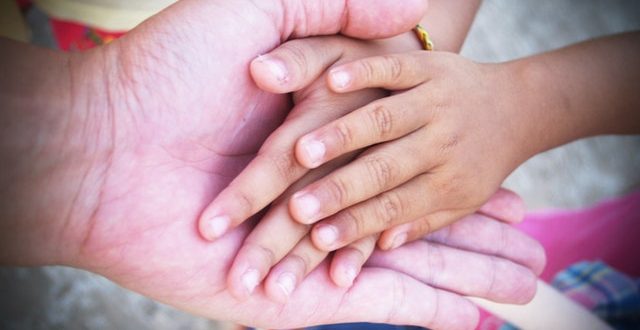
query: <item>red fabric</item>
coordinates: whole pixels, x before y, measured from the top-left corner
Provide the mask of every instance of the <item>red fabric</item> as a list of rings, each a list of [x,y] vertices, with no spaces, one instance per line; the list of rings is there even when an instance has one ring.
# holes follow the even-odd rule
[[[80,51],[85,50],[108,43],[116,39],[125,34],[124,32],[110,32],[88,27],[77,23],[50,18],[50,22],[54,36],[60,49],[66,51]]]

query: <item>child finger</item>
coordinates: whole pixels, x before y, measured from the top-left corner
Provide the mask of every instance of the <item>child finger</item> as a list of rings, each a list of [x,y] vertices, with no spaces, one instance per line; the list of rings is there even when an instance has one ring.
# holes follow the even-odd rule
[[[274,93],[287,93],[299,90],[307,86],[318,78],[325,70],[336,62],[344,52],[345,43],[344,38],[330,37],[315,37],[288,41],[269,53],[258,57],[251,62],[250,68],[251,74],[258,87],[266,91]]]
[[[328,256],[328,252],[317,249],[312,243],[309,236],[305,236],[286,256],[271,269],[264,282],[266,294],[273,300],[278,302],[285,303],[289,298],[299,283]]]
[[[435,159],[422,159],[420,151],[421,145],[416,141],[421,141],[425,133],[415,132],[407,137],[369,149],[354,161],[335,171],[294,194],[289,202],[290,211],[295,220],[307,225],[334,214],[339,211],[380,194],[380,193],[399,186],[432,166]],[[417,155],[410,157],[406,155]]]
[[[416,89],[392,96],[373,102],[342,117],[302,137],[297,141],[295,149],[296,157],[299,163],[308,168],[314,168],[345,153],[375,144],[400,138],[428,124],[431,119],[431,112],[424,106],[428,101],[424,92]]]
[[[272,209],[264,216],[246,239],[234,259],[227,276],[227,283],[230,291],[238,300],[246,300],[268,273],[270,268],[282,259],[309,231],[308,226],[299,224],[290,218],[285,204],[281,204]],[[278,240],[273,240],[273,233],[283,233]]]
[[[364,238],[336,251],[332,259],[330,267],[330,275],[334,283],[341,287],[350,287],[361,270],[363,265],[373,252],[375,247],[378,236],[376,235],[372,235]]]
[[[429,194],[432,184],[430,175],[423,174],[396,188],[369,199],[363,202],[343,210],[333,216],[327,218],[315,225],[311,232],[311,236],[315,245],[319,248],[328,251],[332,251],[361,238],[383,231],[397,225],[411,221],[421,216],[433,213],[442,203],[438,194]],[[429,225],[435,230],[447,223],[434,222]]]
[[[340,65],[332,68],[327,76],[329,87],[334,91],[340,93],[344,93],[367,88],[383,88],[391,90],[401,90],[411,88],[429,80],[430,74],[429,65],[430,57],[434,56],[434,52],[414,52],[371,57]]]

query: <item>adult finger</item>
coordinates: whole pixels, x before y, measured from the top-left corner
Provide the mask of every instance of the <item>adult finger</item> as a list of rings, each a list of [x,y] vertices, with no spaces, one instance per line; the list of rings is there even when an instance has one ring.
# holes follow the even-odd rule
[[[314,168],[342,154],[368,146],[400,138],[428,124],[431,119],[432,113],[426,105],[429,101],[429,96],[423,90],[417,89],[375,101],[301,137],[297,142],[295,151],[298,162],[308,168]]]
[[[524,202],[519,195],[512,191],[501,187],[477,212],[492,218],[509,223],[519,223],[524,219],[525,213],[525,207]]]
[[[402,5],[398,5],[397,0],[362,0],[324,1],[294,0],[278,2],[282,7],[276,12],[272,12],[272,17],[276,18],[276,28],[283,36],[282,40],[311,36],[340,34],[363,39],[378,39],[391,37],[410,30],[424,17],[428,6],[428,0],[403,0]]]
[[[358,278],[349,289],[336,286],[322,286],[323,298],[311,299],[309,297],[318,297],[319,284],[327,280],[326,269],[322,267],[308,276],[300,285],[287,304],[274,311],[283,316],[297,316],[298,321],[287,325],[292,327],[341,322],[365,322],[412,325],[436,329],[471,329],[478,323],[478,309],[464,297],[426,285],[408,275],[389,269],[365,267]],[[300,310],[305,307],[312,312],[301,314]]]
[[[531,269],[536,274],[540,274],[544,268],[546,261],[545,252],[540,243],[508,224],[480,214],[471,214],[452,224],[425,236],[424,235],[431,231],[431,223],[435,221],[431,215],[410,223],[387,230],[381,236],[377,245],[382,249],[390,249],[398,246],[402,243],[424,238],[430,241],[437,242],[448,246],[507,259]]]
[[[367,263],[367,266],[382,267],[394,269],[410,275],[426,284],[463,295],[479,297],[502,303],[525,303],[531,300],[535,294],[536,282],[537,278],[530,269],[505,259],[454,248],[437,243],[424,241],[417,241],[394,250],[386,252],[376,252]]]

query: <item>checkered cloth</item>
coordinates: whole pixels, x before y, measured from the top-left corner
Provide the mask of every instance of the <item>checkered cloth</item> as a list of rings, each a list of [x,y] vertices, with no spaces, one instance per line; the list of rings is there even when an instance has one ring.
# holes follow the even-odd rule
[[[580,262],[573,265],[561,272],[554,278],[552,285],[570,298],[593,312],[616,329],[640,329],[640,279],[630,277],[603,263],[604,262]]]

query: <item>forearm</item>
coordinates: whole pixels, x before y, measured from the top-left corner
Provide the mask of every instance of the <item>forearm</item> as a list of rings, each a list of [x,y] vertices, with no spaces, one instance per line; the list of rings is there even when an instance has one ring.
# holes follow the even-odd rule
[[[635,134],[640,132],[640,96],[635,85],[640,79],[640,33],[635,32],[597,39],[558,50],[504,64],[511,77],[504,80],[513,86],[504,87],[512,92],[510,104],[515,107],[513,117],[520,117],[519,123],[525,144],[529,144],[529,157],[535,154],[581,138],[605,134]]]
[[[77,56],[38,48],[1,39],[0,46],[3,50],[0,54],[0,102],[2,106],[0,113],[0,160],[2,164],[0,177],[0,264],[25,265],[35,265],[62,262],[77,240],[67,236],[76,233],[75,226],[79,217],[86,217],[89,210],[90,195],[94,193],[83,188],[92,180],[96,180],[91,163],[98,158],[99,152],[91,147],[97,144],[87,143],[88,132],[101,129],[78,124],[87,122],[89,101],[96,100],[82,92],[91,86],[70,66],[80,67],[85,65]]]
[[[429,9],[421,23],[428,31],[437,51],[459,52],[465,40],[471,25],[474,19],[480,4],[480,0],[453,0],[449,1],[443,0],[433,0],[429,2]],[[413,32],[409,32],[393,39],[399,52],[418,50],[421,46]]]

